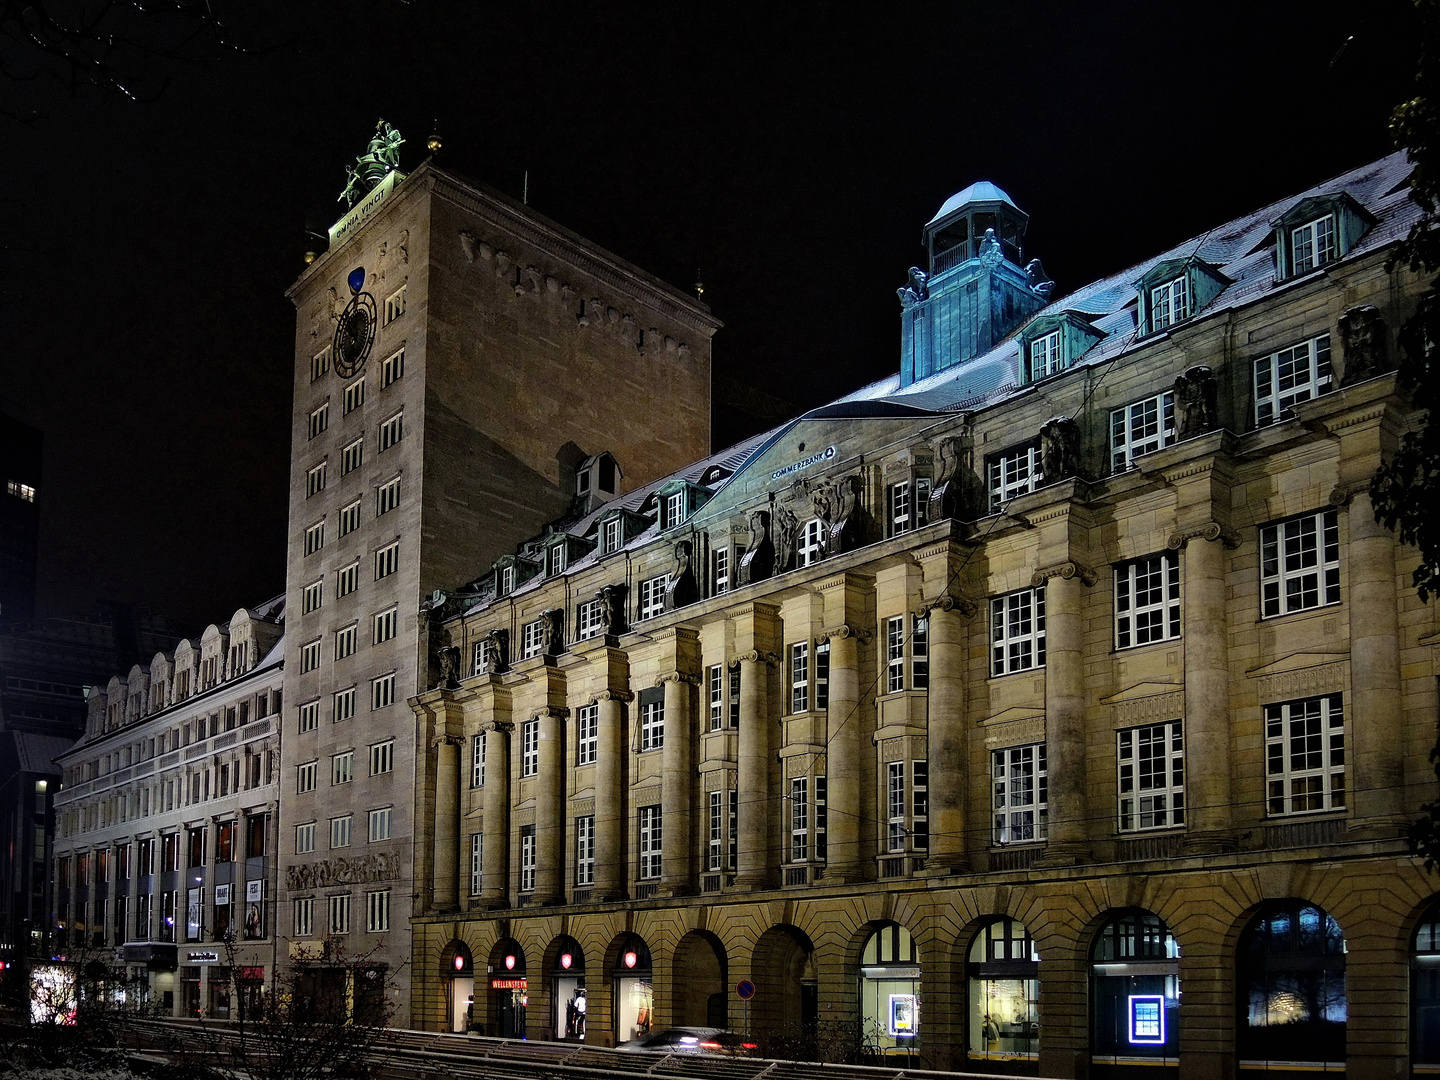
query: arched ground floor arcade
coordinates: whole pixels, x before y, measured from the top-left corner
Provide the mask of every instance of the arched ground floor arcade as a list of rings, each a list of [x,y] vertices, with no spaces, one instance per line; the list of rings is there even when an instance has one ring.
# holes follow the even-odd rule
[[[414,920],[412,1021],[416,1027],[609,1045],[681,1025],[727,1027],[742,1032],[768,1056],[831,1060],[904,1059],[928,1068],[1056,1077],[1234,1078],[1279,1071],[1295,1077],[1395,1077],[1440,1073],[1440,877],[1430,876],[1396,842],[1352,845],[1352,857],[1230,855],[1169,861],[1162,866],[1111,865],[645,899],[641,901],[425,915]],[[744,981],[755,987],[748,1000],[735,991]]]

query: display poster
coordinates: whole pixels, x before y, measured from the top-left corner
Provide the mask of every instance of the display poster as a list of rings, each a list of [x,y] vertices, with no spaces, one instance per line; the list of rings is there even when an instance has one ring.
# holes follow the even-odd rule
[[[1164,998],[1160,996],[1130,996],[1129,1001],[1129,1040],[1131,1044],[1151,1045],[1165,1043],[1164,1024]]]
[[[891,994],[889,1000],[890,1005],[889,1016],[889,1034],[898,1037],[910,1037],[915,1035],[918,1027],[917,1004],[916,996],[912,994]]]

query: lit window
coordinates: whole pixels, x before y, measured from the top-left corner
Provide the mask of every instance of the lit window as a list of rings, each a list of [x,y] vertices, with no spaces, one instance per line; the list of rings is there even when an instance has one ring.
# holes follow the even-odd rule
[[[307,937],[312,935],[314,931],[314,897],[306,897],[293,900],[294,930],[294,937]]]
[[[1341,809],[1345,807],[1345,737],[1342,695],[1331,695],[1265,705],[1267,776],[1267,811],[1272,816]]]
[[[380,580],[398,571],[398,556],[399,542],[396,541],[374,552],[374,562],[375,580]]]
[[[302,733],[316,730],[318,726],[319,708],[320,704],[317,699],[300,705],[297,710],[298,720],[298,731]]]
[[[1262,617],[1281,615],[1340,602],[1338,520],[1337,510],[1329,510],[1264,527],[1260,531]]]
[[[640,582],[639,593],[639,608],[638,617],[642,620],[654,617],[664,613],[665,607],[665,591],[666,577],[658,576]]]
[[[308,437],[312,439],[323,433],[328,427],[328,413],[329,405],[328,401],[309,412],[307,425]]]
[[[314,496],[325,488],[326,482],[327,463],[323,461],[307,471],[307,498]]]
[[[657,691],[652,695],[647,694],[648,700],[642,700],[641,709],[640,748],[642,752],[662,749],[664,741],[664,704],[662,692]]]
[[[346,475],[359,468],[363,463],[364,440],[362,436],[344,447],[342,451],[342,475]]]
[[[301,645],[301,672],[307,672],[317,669],[320,664],[320,638]]]
[[[392,836],[392,807],[377,808],[368,812],[368,842],[375,842],[389,840]]]
[[[661,819],[661,807],[659,804],[639,807],[639,871],[638,875],[641,880],[653,880],[661,877],[661,842],[662,838]]]
[[[791,835],[790,862],[802,863],[809,859],[809,818],[808,777],[791,778],[789,799],[790,805],[790,829]]]
[[[344,815],[330,819],[330,848],[337,848],[349,847],[351,841],[352,815]]]
[[[530,658],[541,654],[544,647],[544,625],[543,620],[538,620],[525,624],[522,628],[522,658]]]
[[[297,793],[304,793],[314,791],[317,785],[318,767],[318,761],[311,761],[297,765]]]
[[[384,324],[388,325],[405,312],[406,302],[407,285],[403,285],[384,299]]]
[[[358,589],[358,579],[359,561],[337,570],[337,596],[344,596]]]
[[[355,714],[355,687],[352,686],[335,692],[332,696],[332,722],[338,723],[351,719]]]
[[[532,892],[535,887],[537,860],[536,828],[533,824],[520,827],[520,873],[519,888],[521,892]]]
[[[997,844],[1026,843],[1044,839],[1047,831],[1047,785],[1045,744],[1041,743],[992,751],[992,798],[993,824],[992,841]]]
[[[988,464],[990,507],[993,511],[1018,496],[1036,490],[1042,479],[1038,446],[1031,444],[1004,451],[990,458]]]
[[[323,579],[306,584],[302,592],[302,613],[310,613],[322,607],[323,591]]]
[[[328,912],[329,920],[328,933],[335,935],[342,935],[350,933],[350,901],[351,897],[347,894],[328,896]]]
[[[339,535],[343,537],[358,528],[360,523],[360,515],[361,501],[357,498],[355,501],[341,508],[339,512]]]
[[[1057,329],[1034,339],[1030,344],[1028,352],[1028,371],[1026,381],[1036,381],[1057,373],[1064,367],[1061,343],[1061,331]]]
[[[393,704],[395,699],[395,673],[385,675],[371,680],[372,700],[372,710],[377,710]]]
[[[1133,467],[1135,458],[1159,449],[1175,441],[1173,393],[1165,393],[1110,411],[1112,471],[1121,472]]]
[[[403,348],[383,360],[381,364],[381,389],[387,388],[404,375],[405,352]]]
[[[346,751],[332,756],[332,786],[351,783],[353,779],[353,770],[354,756],[353,751]]]
[[[331,346],[327,345],[324,349],[312,356],[310,368],[310,382],[316,381],[329,372],[331,357]]]
[[[577,747],[577,765],[593,764],[598,758],[598,704],[589,704],[578,708],[576,712]]]
[[[342,415],[348,414],[363,405],[365,398],[365,380],[363,376],[346,386],[343,393],[343,404]]]
[[[383,452],[398,443],[403,435],[403,413],[398,413],[379,424],[378,445],[379,451]]]
[[[1180,614],[1180,587],[1178,562],[1173,554],[1167,553],[1126,564],[1115,569],[1115,624],[1116,648],[1125,648],[1178,637],[1181,631]]]
[[[366,891],[367,919],[367,932],[387,932],[390,927],[390,890]]]
[[[304,536],[304,555],[309,556],[320,550],[324,546],[325,528],[325,523],[323,519],[307,527]]]
[[[792,644],[790,651],[791,697],[791,713],[801,713],[808,711],[809,705],[809,649],[808,642]],[[715,710],[712,697],[712,718]]]
[[[1045,666],[1045,591],[1043,586],[995,598],[991,602],[991,675],[998,676]]]
[[[580,603],[577,609],[577,636],[580,641],[596,636],[603,631],[602,614],[602,603],[599,599]]]
[[[371,745],[369,749],[369,772],[371,776],[392,773],[394,765],[394,739]]]
[[[1189,294],[1187,278],[1183,275],[1174,279],[1150,288],[1150,328],[1152,332],[1161,330],[1188,317],[1189,313]]]
[[[395,638],[397,630],[397,608],[392,607],[372,616],[372,632],[374,645]]]
[[[594,884],[595,852],[595,827],[593,814],[575,818],[576,832],[576,868],[575,885],[580,886],[588,886]]]
[[[1334,388],[1331,364],[1331,346],[1329,333],[1316,337],[1255,360],[1255,405],[1257,426],[1267,425],[1279,419],[1296,404],[1329,392]]]
[[[295,827],[295,854],[314,852],[316,835],[315,822],[301,823]]]
[[[345,658],[355,653],[357,638],[357,624],[352,624],[335,631],[334,657],[337,661]]]
[[[522,741],[520,771],[520,777],[529,777],[537,775],[539,771],[539,719],[532,719],[523,722],[521,726]]]
[[[823,557],[824,522],[819,519],[811,519],[805,523],[800,532],[797,553],[797,566],[803,567],[815,564]]]
[[[1167,722],[1117,731],[1117,778],[1119,798],[1119,829],[1123,832],[1172,827],[1184,824],[1184,759],[1182,721]]]
[[[1291,257],[1291,273],[1296,274],[1304,273],[1333,261],[1337,256],[1335,218],[1333,214],[1326,215],[1292,229],[1290,233]]]
[[[377,492],[377,518],[399,506],[401,478],[397,476],[378,487]]]
[[[34,503],[36,496],[36,488],[31,485],[16,481],[11,480],[7,482],[7,493],[27,502]]]

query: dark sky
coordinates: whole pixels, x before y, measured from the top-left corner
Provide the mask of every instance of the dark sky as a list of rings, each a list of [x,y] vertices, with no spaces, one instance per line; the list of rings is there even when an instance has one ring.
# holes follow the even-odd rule
[[[293,309],[282,293],[301,271],[307,226],[321,233],[338,216],[345,171],[382,115],[407,137],[403,166],[419,164],[433,119],[444,134],[443,163],[518,196],[526,169],[533,207],[682,288],[702,275],[706,299],[726,324],[714,341],[715,372],[805,408],[895,371],[898,364],[898,287],[921,256],[920,229],[948,195],[980,177],[996,181],[1032,216],[1026,248],[1066,292],[1239,214],[1389,151],[1386,116],[1408,89],[1416,36],[1409,2],[1016,3],[747,5],[474,4],[439,0],[288,3],[233,2],[229,38],[248,50],[209,59],[137,63],[142,102],[51,80],[0,84],[8,111],[41,110],[36,120],[0,119],[9,159],[1,189],[0,307],[10,332],[0,368],[0,393],[46,434],[40,576],[42,614],[80,613],[106,597],[168,614],[188,633],[283,589]],[[730,419],[716,441],[747,434]]]

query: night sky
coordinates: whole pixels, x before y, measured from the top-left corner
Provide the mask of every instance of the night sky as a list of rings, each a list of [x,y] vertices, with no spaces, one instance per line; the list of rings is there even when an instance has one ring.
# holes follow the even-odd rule
[[[46,434],[39,595],[41,614],[83,613],[104,598],[167,614],[185,634],[283,590],[294,310],[282,293],[302,270],[307,228],[320,233],[340,215],[344,172],[382,116],[406,136],[402,167],[418,166],[434,120],[444,138],[441,163],[519,197],[526,169],[532,207],[683,289],[700,277],[723,327],[714,340],[715,376],[807,408],[897,370],[899,310],[894,291],[921,257],[920,230],[948,195],[981,177],[999,183],[1031,217],[1025,256],[1041,258],[1060,295],[1240,214],[1390,151],[1385,119],[1410,86],[1416,35],[1409,2],[1010,3],[769,6],[761,18],[742,5],[450,4],[440,0],[285,3],[245,0],[228,10],[230,53],[187,45],[198,59],[134,59],[142,101],[59,83],[53,64],[31,82],[0,81],[8,162],[1,188],[0,307],[10,333],[0,366],[0,394]],[[716,418],[717,446],[769,425],[726,410]]]

